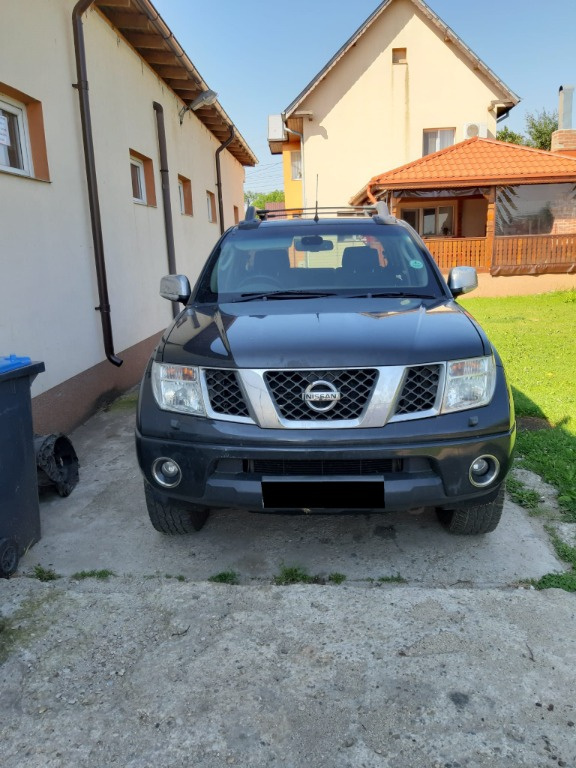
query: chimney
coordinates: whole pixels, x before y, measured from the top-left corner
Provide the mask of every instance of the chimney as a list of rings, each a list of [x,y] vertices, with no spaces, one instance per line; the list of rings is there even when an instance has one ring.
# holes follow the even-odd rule
[[[572,126],[572,113],[574,86],[570,85],[566,86],[560,86],[559,91],[558,124],[558,130],[552,134],[551,151],[576,157],[576,131]]]

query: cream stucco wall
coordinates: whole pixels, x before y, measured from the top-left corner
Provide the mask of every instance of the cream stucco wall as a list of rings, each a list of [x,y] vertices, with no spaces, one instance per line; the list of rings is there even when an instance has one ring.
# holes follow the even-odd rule
[[[445,42],[443,34],[408,0],[395,0],[299,106],[297,111],[313,112],[313,119],[303,119],[306,202],[310,205],[315,196],[316,180],[318,176],[319,198],[322,205],[342,205],[375,175],[402,165],[423,156],[423,129],[455,128],[455,143],[464,139],[464,124],[471,122],[486,123],[489,137],[494,137],[496,130],[495,111],[489,111],[490,101],[504,97],[481,72],[476,70],[453,43]],[[392,51],[396,48],[407,48],[407,64],[392,64]]]
[[[47,371],[34,382],[33,395],[43,392],[104,360],[100,313],[94,310],[98,301],[77,92],[71,85],[76,79],[71,14],[76,0],[2,0],[2,29],[19,31],[18,35],[3,36],[0,52],[0,81],[42,102],[50,177],[49,183],[0,172],[0,197],[2,204],[0,306],[0,355],[14,353],[45,361]],[[164,106],[177,267],[195,281],[202,263],[220,235],[219,224],[207,221],[206,190],[216,195],[215,153],[220,143],[191,112],[180,126],[178,116],[182,103],[95,9],[84,15],[90,100],[114,344],[117,354],[162,330],[171,319],[171,306],[158,295],[159,278],[168,272],[154,100]],[[139,205],[132,201],[129,158],[130,148],[153,160],[157,207]],[[225,226],[233,224],[233,205],[243,210],[243,168],[226,150],[221,155]],[[192,180],[194,216],[179,213],[178,173]]]

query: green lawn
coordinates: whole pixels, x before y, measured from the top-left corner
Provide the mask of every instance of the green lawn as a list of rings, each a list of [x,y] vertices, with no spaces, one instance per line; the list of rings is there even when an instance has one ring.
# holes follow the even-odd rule
[[[517,455],[521,457],[523,466],[534,471],[559,490],[559,500],[566,520],[576,522],[576,388],[575,379],[576,357],[576,290],[546,294],[500,298],[485,298],[463,297],[460,302],[482,325],[502,357],[513,389],[517,416],[520,420],[517,444]],[[547,420],[551,429],[542,420],[540,429],[522,429],[522,417],[534,417]]]

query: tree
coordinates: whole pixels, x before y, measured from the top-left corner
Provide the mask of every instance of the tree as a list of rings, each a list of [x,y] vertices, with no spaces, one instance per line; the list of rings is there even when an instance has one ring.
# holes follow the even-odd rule
[[[257,197],[258,193],[251,191],[246,191],[244,194],[244,200],[246,204],[247,205],[251,205],[253,200]]]
[[[538,149],[551,150],[551,134],[558,129],[558,115],[556,111],[549,113],[544,109],[539,112],[526,114],[526,126],[528,137],[526,141],[527,145]]]
[[[496,136],[497,140],[505,142],[512,143],[520,145],[524,145],[526,141],[524,136],[522,134],[515,132],[511,130],[507,127],[497,131]]]
[[[284,192],[281,190],[275,190],[268,193],[256,193],[247,191],[244,196],[245,201],[248,205],[252,205],[258,209],[264,209],[267,202],[284,202]]]
[[[498,140],[545,150],[551,150],[551,134],[558,129],[558,116],[556,112],[549,113],[545,109],[535,113],[527,113],[525,118],[526,126],[526,137],[522,134],[512,131],[507,127],[497,132],[496,137]]]

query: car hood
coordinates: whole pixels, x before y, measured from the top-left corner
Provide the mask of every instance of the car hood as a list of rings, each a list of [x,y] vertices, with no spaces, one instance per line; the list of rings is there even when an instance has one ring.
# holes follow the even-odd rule
[[[420,299],[371,299],[332,298],[282,301],[264,301],[216,306],[192,306],[185,309],[168,329],[157,353],[157,359],[175,364],[251,368],[312,368],[408,365],[479,356],[490,353],[491,347],[482,330],[469,314],[452,300],[436,300],[425,305]]]

